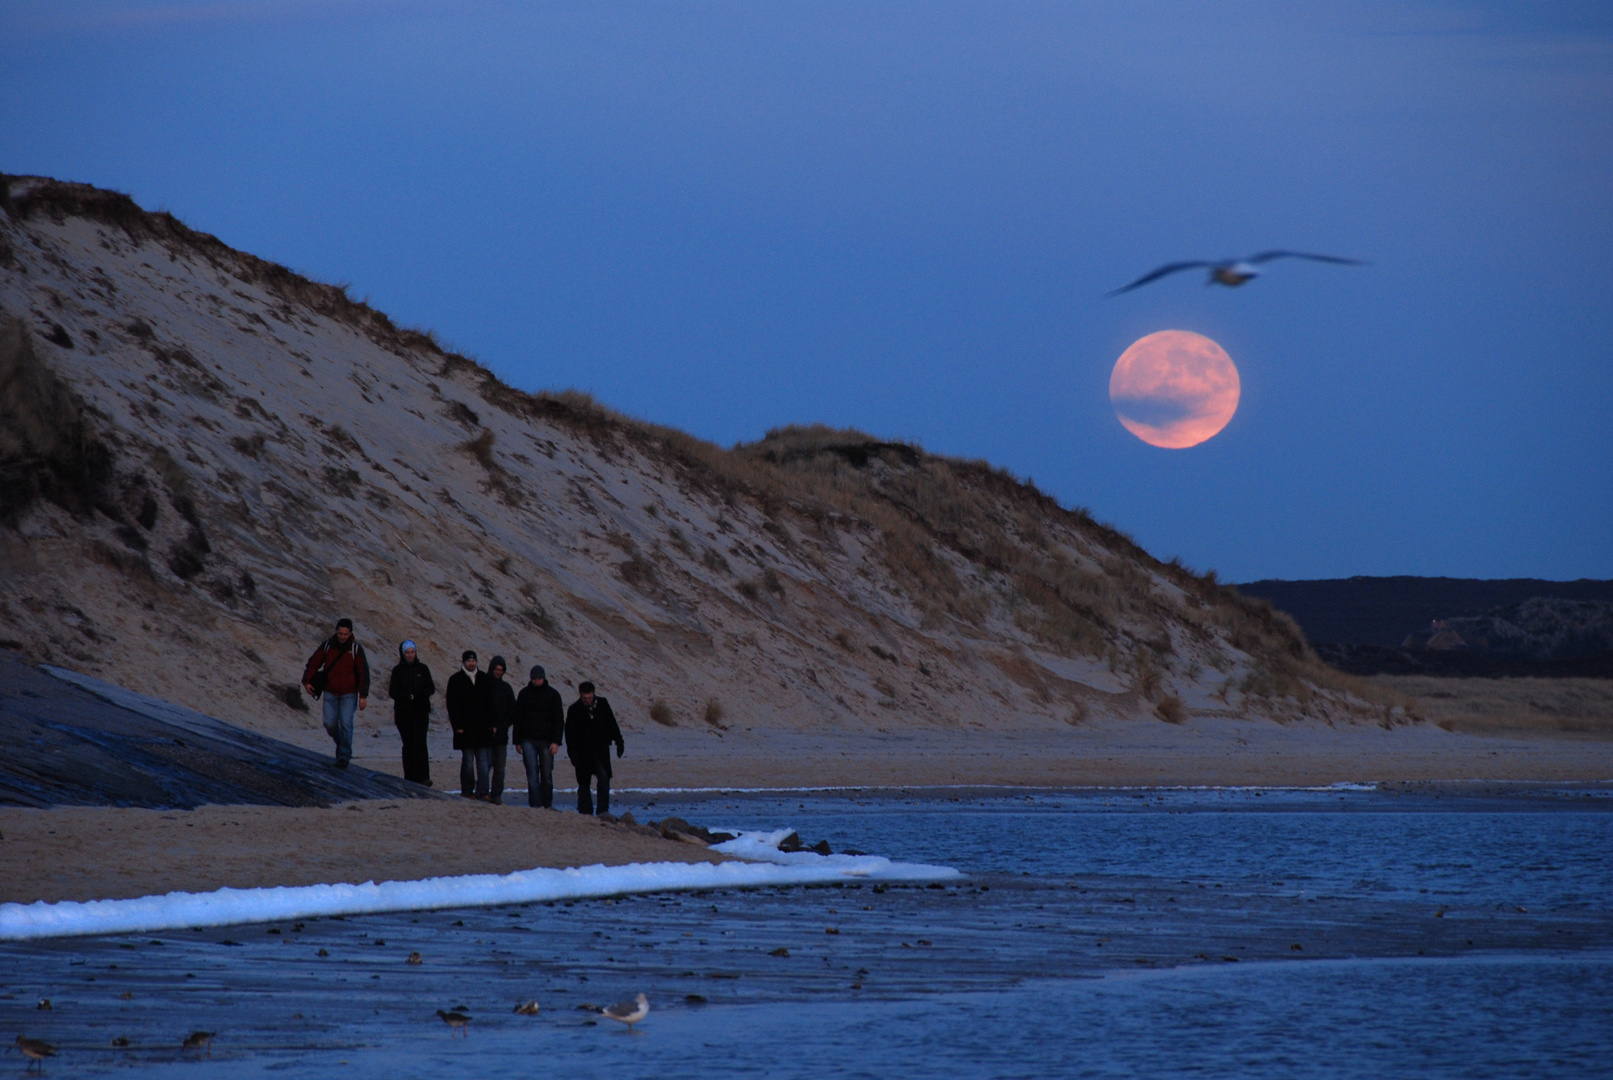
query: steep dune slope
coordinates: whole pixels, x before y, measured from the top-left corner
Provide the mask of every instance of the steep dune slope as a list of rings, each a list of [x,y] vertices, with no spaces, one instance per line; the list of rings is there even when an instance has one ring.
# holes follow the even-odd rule
[[[328,286],[308,281],[105,191],[36,178],[0,178],[0,477],[0,644],[316,747],[324,743],[295,686],[303,659],[340,613],[353,616],[379,670],[390,666],[397,640],[414,636],[442,681],[464,647],[508,656],[512,674],[541,661],[561,684],[592,678],[652,747],[715,749],[757,733],[887,735],[918,731],[1067,731],[1082,725],[1243,716],[1397,724],[1404,710],[1360,698],[1316,664],[1293,625],[1264,605],[1147,555],[1121,536],[996,470],[847,432],[793,428],[729,451],[606,411],[578,393],[527,395]]]

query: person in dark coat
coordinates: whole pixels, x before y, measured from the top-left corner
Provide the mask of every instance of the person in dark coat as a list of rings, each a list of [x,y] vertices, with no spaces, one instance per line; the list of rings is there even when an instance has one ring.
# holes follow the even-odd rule
[[[545,669],[539,665],[531,668],[529,682],[517,696],[515,722],[512,729],[513,741],[522,757],[527,777],[529,806],[536,808],[553,808],[553,761],[565,732],[565,712],[561,695],[547,682]]]
[[[400,663],[393,668],[389,683],[389,697],[394,701],[394,721],[402,741],[402,765],[405,779],[429,787],[433,786],[430,776],[430,760],[426,739],[431,709],[431,699],[437,691],[429,667],[419,660],[415,642],[406,639],[399,647]]]
[[[343,618],[337,621],[335,634],[323,643],[307,661],[302,681],[304,690],[316,701],[323,695],[323,724],[335,744],[336,766],[345,770],[351,761],[355,710],[365,710],[370,690],[370,673],[365,652],[354,637],[352,619]]]
[[[445,701],[450,725],[453,731],[453,747],[462,753],[460,775],[462,797],[487,799],[489,790],[491,755],[485,717],[484,698],[480,684],[486,677],[478,671],[478,660],[474,651],[466,650],[462,655],[462,669],[449,678],[445,693]]]
[[[579,787],[578,808],[583,815],[596,813],[590,790],[592,782],[597,780],[598,790],[597,814],[608,813],[610,780],[613,776],[609,752],[611,744],[615,744],[618,759],[623,755],[625,747],[621,732],[608,700],[596,695],[593,682],[584,682],[579,685],[580,698],[570,706],[566,716],[564,735],[568,755],[576,772]]]
[[[503,680],[507,669],[503,656],[494,656],[490,661],[487,674],[479,686],[484,698],[484,713],[488,729],[487,746],[491,769],[489,799],[493,804],[501,804],[504,785],[510,731],[515,719],[516,699],[513,689]]]

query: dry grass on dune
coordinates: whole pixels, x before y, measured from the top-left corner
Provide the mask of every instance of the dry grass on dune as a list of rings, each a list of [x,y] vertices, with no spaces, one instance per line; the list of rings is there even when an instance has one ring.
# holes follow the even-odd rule
[[[1375,676],[1369,681],[1388,691],[1415,699],[1418,712],[1444,729],[1459,733],[1493,735],[1561,735],[1613,739],[1613,681],[1600,679],[1476,678],[1440,678],[1421,676]]]
[[[0,521],[12,524],[35,497],[44,497],[78,513],[94,505],[98,488],[110,472],[110,454],[85,426],[72,392],[34,353],[29,332],[21,319],[0,320]]]

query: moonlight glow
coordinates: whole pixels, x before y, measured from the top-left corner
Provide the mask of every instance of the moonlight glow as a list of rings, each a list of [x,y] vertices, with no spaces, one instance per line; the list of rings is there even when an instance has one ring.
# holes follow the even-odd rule
[[[1110,379],[1110,398],[1120,422],[1137,437],[1156,447],[1178,449],[1196,446],[1221,432],[1237,410],[1241,388],[1237,370],[1228,354],[1214,340],[1188,331],[1164,330],[1143,337],[1127,348],[1117,361]]]

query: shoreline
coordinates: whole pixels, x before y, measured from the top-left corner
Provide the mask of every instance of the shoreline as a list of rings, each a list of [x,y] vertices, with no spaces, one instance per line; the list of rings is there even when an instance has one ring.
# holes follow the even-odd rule
[[[825,857],[808,851],[781,852],[777,846],[790,832],[781,829],[767,835],[743,835],[724,844],[720,859],[554,868],[542,867],[503,874],[471,874],[418,880],[223,889],[202,893],[180,891],[124,899],[0,904],[0,943],[67,937],[160,933],[178,930],[340,917],[605,898],[637,894],[855,883],[923,883],[960,880],[965,876],[951,867],[894,862],[882,856],[844,854]]]
[[[237,889],[292,889],[503,876],[537,870],[717,864],[755,855],[667,839],[640,825],[512,805],[497,806],[459,799],[381,800],[317,808],[210,805],[188,811],[92,807],[0,808],[0,850],[8,871],[0,881],[0,904],[116,901]],[[1613,781],[1496,780],[1480,779],[1315,785],[1059,785],[923,784],[755,787],[627,787],[615,792],[638,817],[649,818],[656,799],[702,801],[754,797],[922,797],[1101,796],[1106,794],[1250,792],[1530,799],[1534,796],[1613,798]]]
[[[193,810],[74,807],[0,809],[0,855],[8,871],[0,879],[0,902],[19,903],[131,899],[180,891],[348,884],[390,880],[401,881],[595,865],[617,866],[635,863],[720,863],[726,855],[578,814],[455,799],[379,800],[320,808],[208,804]]]

